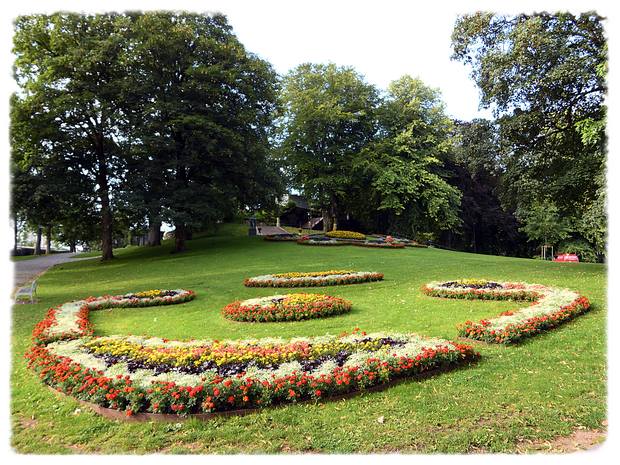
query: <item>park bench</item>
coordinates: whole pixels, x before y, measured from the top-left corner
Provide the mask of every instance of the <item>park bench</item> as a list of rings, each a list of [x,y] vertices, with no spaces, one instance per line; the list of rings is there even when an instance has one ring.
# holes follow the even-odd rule
[[[15,301],[19,300],[21,296],[22,297],[25,296],[29,297],[30,301],[30,303],[34,303],[34,297],[36,294],[37,285],[37,281],[35,280],[30,284],[32,285],[22,287],[17,290],[15,294]]]

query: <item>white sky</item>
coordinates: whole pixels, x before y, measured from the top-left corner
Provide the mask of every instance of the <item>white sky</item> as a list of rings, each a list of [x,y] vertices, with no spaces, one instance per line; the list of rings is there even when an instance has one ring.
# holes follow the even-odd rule
[[[241,8],[223,6],[220,10],[227,15],[239,38],[248,48],[273,64],[277,72],[283,74],[302,62],[333,63],[352,66],[366,77],[368,81],[384,89],[392,81],[407,73],[419,77],[427,84],[440,89],[450,116],[468,120],[478,116],[490,116],[489,111],[478,112],[478,90],[468,76],[468,70],[462,63],[451,61],[450,37],[457,14],[451,9],[424,12],[412,2],[399,8],[352,7],[350,3],[320,2],[299,6],[293,2],[269,11],[259,5]]]

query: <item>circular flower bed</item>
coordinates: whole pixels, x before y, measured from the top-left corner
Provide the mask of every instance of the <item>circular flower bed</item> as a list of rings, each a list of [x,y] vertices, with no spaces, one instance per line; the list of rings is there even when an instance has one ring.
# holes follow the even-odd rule
[[[363,240],[367,237],[363,234],[358,232],[342,230],[334,230],[326,233],[325,236],[332,238],[344,239]]]
[[[481,320],[477,323],[467,321],[457,327],[460,336],[492,343],[513,343],[555,327],[587,311],[590,306],[588,299],[571,290],[517,282],[499,282],[477,279],[441,282],[433,282],[423,286],[422,293],[435,297],[465,299],[529,301],[533,304],[517,310],[504,312],[494,318]]]
[[[259,276],[248,278],[244,280],[244,285],[248,287],[300,287],[323,286],[350,284],[382,280],[384,275],[382,273],[346,270],[328,270],[330,271],[312,272],[300,272],[273,274]]]
[[[351,310],[352,302],[339,298],[326,295],[298,293],[300,294],[276,295],[249,299],[242,301],[236,301],[223,308],[222,313],[226,318],[238,321],[267,322],[280,321],[294,321],[331,316],[345,313]]]

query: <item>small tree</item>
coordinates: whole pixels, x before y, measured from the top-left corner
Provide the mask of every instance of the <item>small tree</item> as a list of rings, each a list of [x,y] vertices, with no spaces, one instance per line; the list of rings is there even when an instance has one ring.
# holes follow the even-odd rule
[[[553,245],[563,239],[567,238],[572,229],[570,225],[569,221],[559,215],[557,206],[550,200],[546,199],[542,201],[535,201],[527,211],[519,210],[517,216],[525,225],[518,229],[527,234],[530,241],[542,241],[542,246],[549,244]]]

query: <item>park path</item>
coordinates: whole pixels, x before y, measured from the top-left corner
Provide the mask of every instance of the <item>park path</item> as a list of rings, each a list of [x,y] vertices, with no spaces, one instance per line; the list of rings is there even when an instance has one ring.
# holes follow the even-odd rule
[[[97,257],[75,258],[70,258],[77,255],[74,253],[55,253],[57,254],[45,255],[31,259],[18,261],[14,262],[14,287],[19,287],[31,282],[38,276],[46,271],[50,268],[55,265],[73,261],[84,260]]]
[[[290,234],[289,232],[282,228],[277,226],[265,226],[261,225],[256,228],[260,228],[260,232],[259,233],[257,229],[257,234],[260,235],[273,235],[286,234]]]

